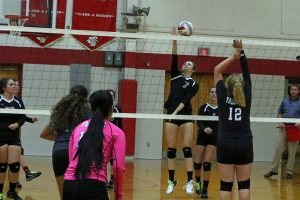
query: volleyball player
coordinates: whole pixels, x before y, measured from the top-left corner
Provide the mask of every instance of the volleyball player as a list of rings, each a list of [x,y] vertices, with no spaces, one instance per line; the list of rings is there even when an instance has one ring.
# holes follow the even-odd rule
[[[113,172],[112,168],[113,164],[113,158],[111,158],[110,163],[111,167],[110,174],[110,180],[107,184],[107,188],[109,189],[113,189],[114,184],[113,181]],[[122,131],[123,129],[122,119],[120,118],[111,118],[110,121],[120,128]],[[113,113],[120,113],[122,112],[120,106],[116,104],[113,107]],[[115,91],[111,89],[106,90],[112,95],[113,101],[115,100]]]
[[[25,123],[25,115],[21,114],[0,114],[0,200],[4,199],[3,198],[3,186],[6,175],[7,168],[9,168],[8,176],[9,184],[9,190],[7,193],[7,197],[16,200],[23,200],[15,191],[19,173],[20,167],[21,144],[19,132],[19,128]],[[16,87],[15,88],[14,80],[10,78],[4,78],[0,80],[0,108],[11,109],[24,109],[24,105],[21,99],[14,96]]]
[[[62,199],[63,187],[64,175],[69,164],[68,148],[70,138],[72,131],[76,125],[88,118],[91,112],[89,103],[87,99],[88,93],[87,89],[83,86],[79,85],[75,85],[70,89],[70,94],[63,97],[54,107],[51,114],[49,124],[45,127],[41,133],[40,137],[48,140],[55,141],[53,146],[52,155],[52,159],[53,169],[55,176],[60,196]]]
[[[210,176],[211,168],[211,164],[215,158],[218,129],[218,121],[197,121],[198,129],[198,134],[195,147],[194,163],[195,177],[196,181],[195,183],[196,193],[199,194],[201,198],[208,198],[208,188]],[[218,110],[216,92],[216,88],[211,88],[209,92],[208,98],[208,102],[199,107],[198,115],[213,116],[218,116]],[[201,168],[203,168],[203,187],[202,189],[201,174]]]
[[[192,113],[191,99],[195,96],[199,88],[198,83],[194,81],[191,77],[195,69],[195,65],[192,61],[187,61],[183,64],[182,69],[182,74],[178,70],[177,41],[173,41],[172,46],[172,54],[171,77],[171,83],[170,94],[165,104],[165,108],[167,109],[167,114],[178,115],[191,115]],[[193,138],[193,122],[190,120],[168,120],[165,122],[165,126],[166,138],[168,147],[168,151],[167,155],[168,159],[168,167],[169,177],[168,184],[166,192],[168,194],[172,193],[177,183],[175,179],[175,169],[176,147],[176,143],[177,133],[180,127],[183,137],[183,153],[185,160],[187,172],[187,182],[184,188],[187,193],[192,194],[194,193],[193,178],[193,163],[191,143]]]
[[[219,114],[219,124],[217,150],[217,159],[220,177],[221,178],[220,199],[225,200],[230,199],[234,178],[236,177],[238,185],[239,199],[247,200],[250,199],[250,178],[253,159],[253,147],[252,134],[250,128],[250,112],[252,92],[251,91],[251,80],[246,58],[241,40],[234,40],[233,43],[235,50],[232,56],[223,61],[214,68],[214,81],[216,85]],[[224,82],[222,74],[225,70],[239,58],[242,70],[242,76],[239,74],[231,74]]]
[[[42,173],[38,171],[37,172],[35,171],[30,170],[29,166],[24,157],[24,150],[22,146],[21,147],[21,151],[20,164],[22,168],[25,173],[25,175],[26,181],[30,181],[35,178],[39,177]],[[17,98],[20,90],[19,82],[15,79],[14,78],[15,90],[15,95]],[[37,117],[33,117],[31,118],[25,115],[25,121],[30,123],[34,123],[38,121],[38,119]],[[18,188],[22,188],[22,186],[18,180],[16,187]],[[21,134],[20,137],[21,139]],[[25,109],[25,106],[24,107]]]
[[[125,166],[125,149],[126,145],[124,132],[110,121],[108,120],[111,119],[113,102],[112,97],[108,91],[100,90],[93,93],[90,97],[90,102],[93,113],[92,118],[81,123],[75,128],[72,134],[69,145],[69,153],[70,163],[65,175],[63,198],[65,200],[108,200],[108,196],[106,188],[106,183],[107,179],[106,174],[106,167],[113,155],[114,159],[114,182],[115,200],[121,200],[123,191],[123,182]]]

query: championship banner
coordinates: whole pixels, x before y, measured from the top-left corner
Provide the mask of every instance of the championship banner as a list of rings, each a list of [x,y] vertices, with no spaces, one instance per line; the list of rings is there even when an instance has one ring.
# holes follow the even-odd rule
[[[30,0],[29,3],[29,19],[25,26],[29,26],[46,27],[51,27],[52,25],[52,12],[53,0]],[[52,44],[63,36],[63,34],[56,34],[36,33],[25,33],[24,35],[32,41],[40,46],[44,47],[49,45]],[[56,24],[56,28],[59,28],[64,29],[65,25],[66,11],[66,6],[67,0],[59,0],[57,4]],[[23,4],[22,5],[22,12],[24,12],[25,11],[24,6],[27,6]]]
[[[117,0],[74,0],[73,3],[72,29],[79,30],[107,31],[114,32],[116,31],[116,18],[117,4]],[[112,37],[87,36],[79,35],[73,35],[73,37],[81,43],[85,47],[91,51],[96,49],[102,46],[113,39]]]

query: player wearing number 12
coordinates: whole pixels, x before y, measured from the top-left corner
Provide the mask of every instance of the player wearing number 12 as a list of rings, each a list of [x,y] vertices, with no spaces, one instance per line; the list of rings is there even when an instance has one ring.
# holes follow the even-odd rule
[[[225,200],[230,199],[234,178],[236,177],[238,185],[239,199],[247,200],[250,199],[250,178],[253,159],[253,147],[252,134],[250,128],[250,124],[251,90],[251,79],[246,59],[241,40],[233,40],[233,46],[235,49],[234,54],[216,66],[214,70],[214,81],[216,85],[219,114],[219,120],[217,158],[218,166],[221,180],[220,197],[221,200]],[[222,75],[223,71],[239,58],[242,70],[242,76],[239,74],[231,74],[224,82]]]

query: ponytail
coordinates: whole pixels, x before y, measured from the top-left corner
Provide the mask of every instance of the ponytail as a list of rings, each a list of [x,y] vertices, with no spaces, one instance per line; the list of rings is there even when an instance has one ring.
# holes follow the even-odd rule
[[[75,174],[76,178],[79,179],[83,179],[90,175],[92,170],[92,166],[95,166],[95,171],[97,172],[102,168],[103,156],[103,152],[102,152],[104,133],[103,135],[104,121],[103,115],[100,109],[97,109],[93,114],[93,115],[91,119],[87,130],[84,135],[81,139],[79,143],[78,149],[76,154],[75,157],[78,156],[78,163],[76,167]]]
[[[244,88],[244,82],[243,77],[238,74],[233,74],[229,76],[226,81],[226,86],[228,90],[228,95],[232,95],[236,103],[241,107],[246,107],[246,103],[244,91],[243,86]]]
[[[91,174],[92,170],[97,174],[102,169],[103,159],[103,146],[104,134],[103,130],[105,125],[105,120],[109,117],[112,112],[112,108],[113,102],[112,95],[108,91],[100,90],[95,92],[90,96],[89,100],[93,114],[91,119],[87,130],[84,134],[82,138],[80,139],[77,151],[74,157],[78,157],[78,163],[76,167],[75,174],[76,179],[85,179]]]
[[[233,86],[232,94],[236,103],[241,107],[246,107],[245,97],[244,93],[243,86],[242,84],[238,82],[239,83],[235,83]]]

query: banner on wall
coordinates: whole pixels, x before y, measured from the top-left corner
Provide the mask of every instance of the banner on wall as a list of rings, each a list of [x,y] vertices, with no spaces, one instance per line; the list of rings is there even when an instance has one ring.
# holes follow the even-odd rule
[[[96,0],[74,0],[73,3],[72,29],[79,30],[105,31],[116,32],[116,18],[117,4],[117,0],[100,0],[102,1]],[[73,37],[89,50],[94,50],[102,46],[113,39],[113,37],[102,37],[90,35],[90,36],[77,35],[73,35]]]
[[[29,3],[29,19],[25,25],[27,26],[42,27],[51,27],[52,25],[52,12],[53,0],[30,0]],[[55,34],[35,33],[27,33],[23,34],[22,34],[38,45],[44,47],[54,43],[55,42],[63,36],[63,34]],[[64,29],[65,25],[66,12],[66,8],[67,0],[59,0],[57,3],[56,26],[56,28],[59,28]],[[26,11],[26,4],[22,4],[22,14],[24,15]]]

